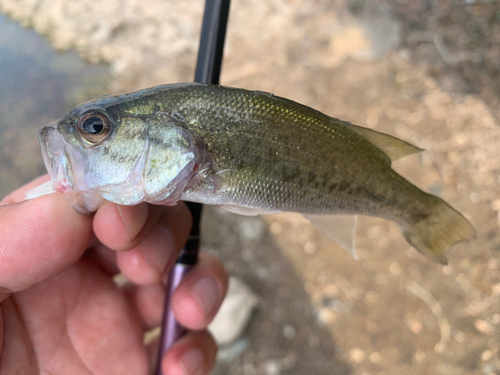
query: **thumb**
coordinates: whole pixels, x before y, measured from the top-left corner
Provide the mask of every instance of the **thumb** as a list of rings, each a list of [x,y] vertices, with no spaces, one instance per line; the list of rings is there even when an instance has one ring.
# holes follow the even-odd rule
[[[26,289],[33,285],[58,274],[75,262],[81,257],[87,247],[92,236],[92,217],[78,214],[66,201],[61,195],[52,194],[32,200],[18,203],[0,205],[0,293],[11,293]]]

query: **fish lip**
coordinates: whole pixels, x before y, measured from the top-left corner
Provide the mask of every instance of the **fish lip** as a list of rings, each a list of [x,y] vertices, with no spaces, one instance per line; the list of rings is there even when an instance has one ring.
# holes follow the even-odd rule
[[[61,135],[57,133],[57,122],[55,121],[43,127],[39,132],[39,143],[40,143],[43,160],[47,170],[52,180],[55,181],[57,174],[57,161],[55,157],[61,150],[53,150],[53,142],[51,146],[51,141],[54,141],[55,136]]]
[[[58,192],[66,192],[73,189],[74,184],[71,163],[66,152],[64,144],[65,144],[64,138],[57,128],[58,123],[57,121],[53,121],[41,129],[39,133],[39,139],[43,160],[47,170],[53,182],[53,188]]]

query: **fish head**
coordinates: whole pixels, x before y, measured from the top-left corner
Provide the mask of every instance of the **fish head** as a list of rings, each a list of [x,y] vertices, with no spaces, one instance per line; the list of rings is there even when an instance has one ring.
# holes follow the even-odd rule
[[[134,205],[144,201],[165,204],[174,204],[181,198],[183,189],[193,176],[199,153],[193,137],[179,121],[165,114],[156,114],[142,107],[142,113],[130,103],[109,105],[109,99],[101,102],[95,101],[77,107],[61,120],[50,123],[40,131],[39,136],[44,162],[51,178],[53,191],[64,194],[76,210],[82,213],[89,213],[94,211],[106,200],[125,205]]]

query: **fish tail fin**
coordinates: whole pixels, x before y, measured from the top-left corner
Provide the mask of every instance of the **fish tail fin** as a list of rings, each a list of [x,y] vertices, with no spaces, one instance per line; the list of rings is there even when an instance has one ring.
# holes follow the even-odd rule
[[[442,264],[447,264],[446,251],[456,243],[473,239],[476,234],[475,230],[469,222],[458,212],[441,199],[436,197],[437,201],[430,214],[407,229],[403,233],[407,241],[421,253],[432,261],[436,261]]]

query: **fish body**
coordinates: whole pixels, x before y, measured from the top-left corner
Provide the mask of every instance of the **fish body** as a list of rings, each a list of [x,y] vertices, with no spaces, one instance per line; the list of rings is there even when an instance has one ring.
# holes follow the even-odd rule
[[[223,206],[231,211],[246,214],[292,211],[300,213],[337,240],[342,234],[345,222],[353,228],[356,221],[345,219],[358,214],[381,217],[398,223],[409,243],[429,258],[445,263],[445,251],[454,243],[474,237],[474,230],[464,217],[438,197],[424,192],[391,169],[391,161],[421,150],[401,140],[330,117],[304,105],[264,92],[198,84],[174,84],[96,100],[77,107],[64,118],[45,127],[39,134],[45,163],[52,179],[53,189],[66,194],[77,209],[88,212],[94,211],[104,198],[119,204],[136,204],[144,201],[157,204],[175,204],[179,199]],[[328,218],[341,214],[344,224]],[[345,240],[345,247],[353,247],[349,235]]]

